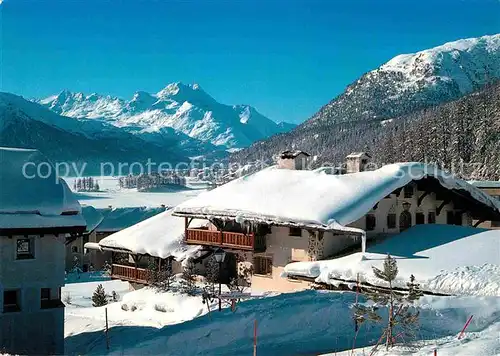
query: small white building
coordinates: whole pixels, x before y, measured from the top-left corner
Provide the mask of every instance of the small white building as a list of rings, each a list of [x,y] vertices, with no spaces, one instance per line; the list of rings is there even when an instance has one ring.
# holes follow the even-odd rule
[[[65,274],[65,239],[73,234],[79,234],[85,230],[85,222],[81,213],[81,207],[64,181],[56,176],[54,168],[42,154],[35,150],[0,148],[0,318],[0,351],[12,354],[64,354],[64,305],[61,301],[61,288],[64,284]]]

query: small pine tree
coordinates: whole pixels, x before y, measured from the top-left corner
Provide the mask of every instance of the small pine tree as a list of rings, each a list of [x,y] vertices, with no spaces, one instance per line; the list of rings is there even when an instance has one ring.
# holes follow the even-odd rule
[[[94,307],[98,307],[103,306],[108,304],[108,301],[103,287],[102,284],[99,284],[93,294],[92,299],[92,303]]]
[[[376,277],[388,283],[388,292],[370,291],[366,291],[367,298],[375,303],[371,306],[359,304],[354,305],[354,319],[359,327],[364,321],[370,321],[378,323],[383,322],[383,318],[377,313],[379,306],[386,306],[388,310],[387,322],[380,340],[385,338],[386,350],[393,346],[395,341],[394,332],[396,328],[401,329],[401,334],[411,339],[415,339],[414,327],[418,323],[419,311],[413,312],[410,309],[411,305],[423,295],[421,290],[419,284],[415,283],[415,277],[411,275],[409,284],[407,282],[408,292],[406,293],[396,292],[393,287],[393,283],[397,276],[398,272],[397,262],[389,254],[384,261],[383,270],[373,267],[372,268]],[[379,346],[376,344],[375,349]]]
[[[206,269],[206,289],[208,293],[215,294],[216,284],[218,283],[220,270],[219,272],[219,264],[216,262],[214,254],[210,256],[207,262]]]
[[[190,295],[193,295],[196,287],[195,282],[195,270],[194,265],[191,261],[187,261],[187,263],[183,268],[181,285],[184,292]]]

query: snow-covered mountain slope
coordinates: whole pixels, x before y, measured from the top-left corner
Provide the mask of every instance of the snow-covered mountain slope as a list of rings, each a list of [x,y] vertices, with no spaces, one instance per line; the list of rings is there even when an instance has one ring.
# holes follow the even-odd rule
[[[88,168],[94,172],[101,162],[109,162],[114,164],[118,162],[146,162],[148,157],[157,162],[175,162],[186,161],[185,151],[179,140],[173,140],[167,145],[159,145],[142,140],[138,137],[105,122],[97,120],[79,120],[62,116],[50,111],[39,105],[12,94],[0,92],[0,146],[27,148],[36,148],[42,152],[54,162],[74,162],[80,165],[86,163]]]
[[[326,120],[338,122],[392,117],[402,115],[420,108],[456,99],[500,78],[500,34],[486,36],[455,41],[430,49],[411,54],[404,54],[395,57],[377,69],[367,73],[348,87],[344,93],[323,107],[310,121],[302,125],[305,126],[317,120],[322,121]]]
[[[256,141],[284,131],[290,129],[290,124],[278,124],[267,118],[258,112],[251,106],[241,105],[230,106],[219,103],[207,93],[197,84],[187,85],[180,83],[171,83],[156,94],[150,94],[142,91],[136,92],[131,100],[127,101],[119,98],[95,94],[72,93],[68,91],[64,91],[57,95],[37,101],[42,105],[59,114],[75,118],[84,118],[104,120],[118,127],[139,135],[145,134],[146,139],[152,137],[158,140],[158,134],[162,135],[167,128],[174,129],[189,137],[219,146],[224,146],[228,148],[239,148],[247,146]]]
[[[263,157],[272,157],[286,149],[302,149],[317,157],[316,164],[331,163],[340,163],[348,152],[360,150],[372,150],[381,144],[376,134],[382,124],[389,123],[394,119],[394,125],[399,125],[400,119],[410,114],[417,114],[420,110],[456,100],[470,93],[484,88],[500,80],[500,34],[488,36],[455,41],[430,49],[411,54],[398,55],[380,67],[365,74],[347,87],[345,91],[323,107],[307,121],[287,133],[273,137],[234,154],[233,159],[242,162],[255,161]],[[427,153],[427,157],[439,155],[437,151]],[[383,163],[393,163],[393,159]],[[407,157],[398,157],[400,161]],[[432,140],[438,140],[435,135]]]

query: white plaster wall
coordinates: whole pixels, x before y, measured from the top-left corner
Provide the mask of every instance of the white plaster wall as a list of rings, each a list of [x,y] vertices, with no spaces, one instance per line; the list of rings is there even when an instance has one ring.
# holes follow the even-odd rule
[[[5,350],[10,353],[17,354],[33,353],[40,354],[59,354],[64,352],[64,308],[41,309],[40,288],[51,288],[51,299],[60,298],[59,289],[64,285],[65,255],[64,236],[46,235],[42,237],[33,235],[35,259],[16,260],[16,240],[25,236],[15,236],[11,238],[3,236],[0,237],[0,339]],[[3,293],[5,289],[20,289],[20,303],[21,311],[15,312],[3,313]]]
[[[302,229],[302,234],[300,237],[290,236],[288,227],[272,226],[270,234],[266,235],[266,252],[253,255],[258,255],[271,257],[273,261],[272,276],[266,276],[254,274],[252,277],[252,289],[270,291],[279,291],[283,292],[288,291],[302,290],[308,287],[309,283],[301,281],[294,281],[279,277],[284,267],[284,266],[293,261],[309,261],[307,254],[309,234],[307,230]]]
[[[431,211],[436,212],[436,224],[447,224],[447,212],[454,210],[453,203],[446,204],[441,211],[440,215],[437,215],[437,208],[441,205],[442,201],[437,201],[434,193],[428,194],[422,201],[420,206],[418,206],[418,198],[425,193],[421,191],[417,191],[415,187],[415,192],[411,198],[404,198],[404,190],[402,190],[398,196],[391,194],[389,198],[382,199],[375,210],[371,210],[369,214],[374,214],[376,218],[376,228],[372,231],[367,231],[367,238],[376,236],[380,234],[388,234],[399,233],[399,222],[400,214],[404,211],[403,206],[403,202],[407,202],[411,204],[409,210],[412,216],[412,226],[416,224],[416,213],[421,211],[424,215],[425,223],[428,224],[428,213]],[[396,227],[392,229],[387,228],[387,216],[391,207],[396,215]],[[366,230],[366,219],[364,215],[363,217],[348,225],[359,228]],[[463,217],[463,224],[471,225],[469,219]]]

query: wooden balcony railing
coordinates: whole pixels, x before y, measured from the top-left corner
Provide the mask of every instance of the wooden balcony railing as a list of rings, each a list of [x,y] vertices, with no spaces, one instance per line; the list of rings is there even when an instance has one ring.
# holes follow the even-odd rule
[[[116,264],[112,264],[111,278],[118,279],[133,282],[147,284],[147,270],[142,268],[136,268],[133,266],[120,265]]]
[[[248,234],[232,232],[226,232],[198,229],[186,229],[186,243],[191,244],[196,244],[216,246],[246,250],[255,250],[265,248],[263,244],[265,238],[261,237],[257,237],[252,233]]]

